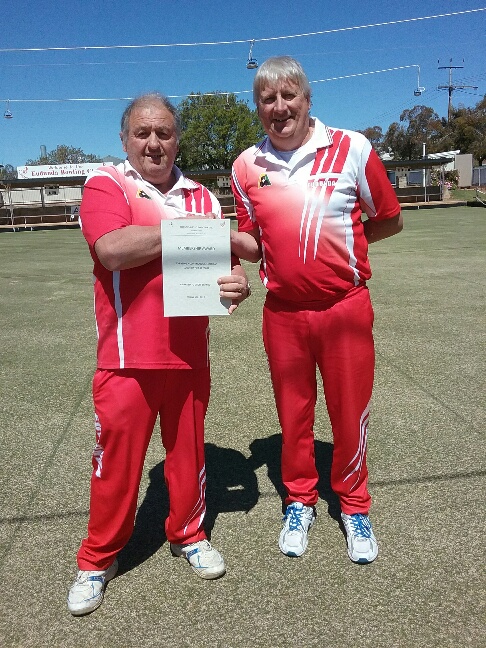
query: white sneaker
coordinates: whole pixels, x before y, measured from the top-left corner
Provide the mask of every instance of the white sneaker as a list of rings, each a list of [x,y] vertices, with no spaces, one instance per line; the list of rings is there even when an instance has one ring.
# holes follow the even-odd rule
[[[301,502],[293,502],[287,506],[283,521],[283,526],[279,538],[279,549],[286,555],[292,557],[300,557],[305,551],[308,544],[308,531],[314,523],[316,518],[316,514],[313,507],[304,506]]]
[[[103,600],[106,583],[114,577],[118,569],[118,563],[116,559],[113,563],[107,570],[97,571],[86,571],[80,570],[74,582],[69,591],[67,601],[68,608],[72,615],[79,616],[90,613],[99,607]]]
[[[170,545],[171,551],[174,556],[183,557],[187,560],[197,575],[205,579],[215,579],[224,575],[226,570],[223,558],[219,552],[211,546],[211,545],[206,539],[198,542],[185,545],[173,544]]]
[[[354,562],[364,564],[373,562],[378,557],[378,544],[372,530],[371,523],[368,516],[360,513],[349,515],[341,513],[341,517],[346,531],[348,551],[349,558]]]

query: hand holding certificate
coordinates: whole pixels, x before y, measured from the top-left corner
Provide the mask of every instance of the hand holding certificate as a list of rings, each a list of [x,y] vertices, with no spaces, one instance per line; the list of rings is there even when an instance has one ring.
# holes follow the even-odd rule
[[[231,275],[230,221],[222,219],[192,218],[161,220],[163,289],[164,316],[169,317],[181,316],[228,315],[228,309],[231,304],[231,299],[222,299],[219,294],[220,290],[217,281],[219,277]]]

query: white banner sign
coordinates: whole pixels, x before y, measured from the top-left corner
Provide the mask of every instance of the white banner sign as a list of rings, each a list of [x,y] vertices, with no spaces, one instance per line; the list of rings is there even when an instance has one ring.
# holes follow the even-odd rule
[[[61,165],[51,165],[25,166],[17,167],[17,171],[18,179],[25,179],[60,178],[80,176],[85,176],[90,172],[102,166],[111,165],[113,163],[94,162],[96,163],[69,164]]]

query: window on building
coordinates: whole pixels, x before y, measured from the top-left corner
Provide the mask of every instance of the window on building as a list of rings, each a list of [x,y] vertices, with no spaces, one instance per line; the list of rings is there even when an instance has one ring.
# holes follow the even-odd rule
[[[417,185],[422,186],[423,182],[423,170],[421,169],[419,170],[413,170],[408,172],[407,177],[407,181],[408,185]]]

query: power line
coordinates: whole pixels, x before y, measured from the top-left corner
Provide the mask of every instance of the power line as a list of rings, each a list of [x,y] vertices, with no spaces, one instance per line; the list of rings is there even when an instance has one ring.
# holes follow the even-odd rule
[[[76,66],[80,67],[126,65],[147,65],[152,64],[181,63],[235,61],[240,61],[242,56],[233,56],[229,57],[222,57],[166,59],[132,60],[102,61],[85,61],[45,63],[6,63],[0,60],[0,68],[31,68],[29,67],[43,68],[52,67],[57,68]],[[412,45],[408,46],[373,48],[360,48],[360,53],[401,51],[413,49],[415,51],[420,48],[430,48],[431,40],[428,43],[420,46]],[[292,55],[303,58],[308,57],[327,56],[331,54],[335,54],[348,53],[349,49],[333,49],[322,51],[303,52]],[[465,44],[465,42],[455,41],[455,45]],[[435,41],[435,44],[443,44],[443,39],[439,41]]]
[[[324,79],[312,81],[309,81],[309,83],[317,83],[343,79],[356,77],[369,75],[392,71],[412,68],[416,68],[420,71],[419,65],[408,65],[406,66],[401,66],[379,70],[360,73],[357,74],[345,75]]]
[[[144,45],[111,45],[59,47],[33,48],[0,48],[0,52],[30,52],[53,51],[72,51],[95,50],[132,49],[164,48],[177,47],[210,46],[274,41],[337,33],[356,30],[408,23],[467,14],[486,11],[486,7],[480,8],[413,18],[356,26],[346,27],[291,35],[238,40],[207,42],[183,43],[150,44]]]
[[[12,68],[47,67],[96,66],[132,65],[140,65],[142,61],[138,60],[132,61],[80,61],[65,63],[58,62],[56,63],[6,63],[0,62],[0,67]],[[241,61],[241,56],[234,56],[232,57],[221,57],[201,58],[201,57],[185,59],[168,59],[144,60],[143,65],[153,64],[180,63],[232,61]]]
[[[43,99],[0,99],[0,102],[21,103],[41,103],[64,102],[91,102],[118,101],[131,101],[135,97],[121,97],[117,98],[65,98]],[[309,83],[314,84],[327,82],[376,74],[393,71],[415,68],[420,72],[420,66],[416,64],[401,66],[340,76],[323,79],[309,81]],[[176,99],[203,96],[224,96],[231,95],[248,94],[254,92],[251,90],[244,90],[240,91],[226,91],[206,93],[196,93],[184,95],[165,95],[170,99]]]

